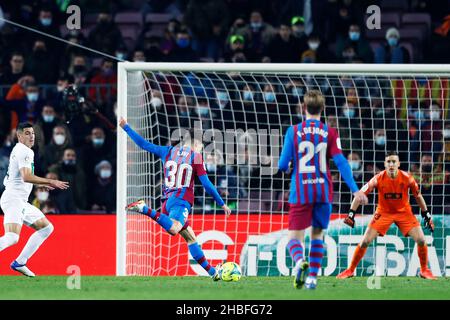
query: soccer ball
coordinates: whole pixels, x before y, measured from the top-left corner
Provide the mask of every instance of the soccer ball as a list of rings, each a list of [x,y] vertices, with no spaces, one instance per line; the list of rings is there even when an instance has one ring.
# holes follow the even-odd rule
[[[219,271],[220,276],[223,281],[228,282],[235,281],[239,281],[242,275],[241,267],[236,263],[234,262],[227,262],[222,265],[222,266]]]

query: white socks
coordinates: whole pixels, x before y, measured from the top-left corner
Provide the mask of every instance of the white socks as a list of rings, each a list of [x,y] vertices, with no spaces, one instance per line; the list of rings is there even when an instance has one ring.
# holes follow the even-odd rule
[[[12,245],[16,244],[17,243],[19,239],[19,235],[15,233],[11,232],[6,232],[4,236],[0,237],[0,251],[1,251],[7,248]]]
[[[54,228],[52,224],[49,224],[48,226],[41,229],[33,233],[30,237],[22,251],[16,260],[18,264],[24,265],[27,261],[37,250],[40,246],[49,236],[53,232]]]

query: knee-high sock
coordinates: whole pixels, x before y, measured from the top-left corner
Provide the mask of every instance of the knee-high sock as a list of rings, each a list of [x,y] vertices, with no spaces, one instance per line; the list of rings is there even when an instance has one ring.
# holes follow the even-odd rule
[[[7,248],[12,245],[16,244],[17,243],[19,239],[19,235],[15,234],[17,233],[9,232],[7,232],[3,235],[5,236],[0,237],[0,251],[1,251]]]
[[[353,273],[360,261],[366,253],[367,247],[362,248],[359,244],[358,244],[352,258],[350,267],[349,268]]]
[[[173,224],[173,222],[167,215],[163,214],[160,213],[153,209],[150,209],[146,206],[144,206],[143,211],[143,213],[147,215],[152,219],[155,221],[163,228],[164,228],[168,233],[171,228]]]
[[[417,246],[420,263],[421,271],[423,271],[427,269],[428,267],[428,252],[427,245],[425,244],[422,246]]]
[[[23,265],[27,263],[27,261],[37,250],[41,245],[50,235],[53,232],[54,228],[52,224],[49,225],[33,233],[30,237],[22,251],[16,260],[19,264]]]
[[[321,239],[315,239],[311,241],[311,246],[309,258],[309,276],[313,277],[317,277],[317,275],[321,267],[321,264],[324,252],[323,244],[323,240]]]
[[[296,263],[301,260],[303,260],[303,247],[301,243],[298,239],[292,239],[288,242],[287,247],[292,258],[294,262],[295,263]]]
[[[200,246],[195,242],[196,243],[189,244],[188,247],[191,254],[194,259],[207,271],[210,276],[214,275],[216,273],[216,269],[210,265],[208,261],[206,259],[202,250]]]

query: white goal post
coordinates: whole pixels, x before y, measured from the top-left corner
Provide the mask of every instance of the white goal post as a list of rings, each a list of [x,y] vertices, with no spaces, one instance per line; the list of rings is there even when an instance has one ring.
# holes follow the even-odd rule
[[[354,176],[360,187],[379,169],[380,158],[390,149],[399,149],[403,169],[415,172],[420,188],[426,185],[428,203],[436,220],[436,230],[433,236],[426,231],[432,272],[439,276],[448,276],[450,272],[450,212],[448,179],[450,151],[445,148],[450,142],[443,133],[450,120],[450,65],[396,64],[275,64],[227,63],[149,63],[119,62],[118,67],[118,87],[117,118],[124,117],[137,132],[155,144],[168,144],[189,124],[199,120],[202,133],[211,129],[208,142],[215,145],[208,149],[205,142],[205,162],[210,158],[212,167],[225,166],[224,172],[215,174],[216,178],[225,183],[222,187],[227,200],[236,204],[231,220],[226,220],[210,201],[211,197],[195,193],[198,199],[189,218],[208,259],[218,263],[230,259],[240,264],[245,275],[290,275],[292,262],[286,249],[287,212],[283,197],[289,190],[289,177],[275,172],[286,126],[302,121],[302,96],[307,89],[320,89],[325,96],[327,105],[322,119],[337,127],[345,156],[355,163]],[[161,167],[158,159],[135,146],[120,127],[117,132],[117,222],[116,275],[205,275],[192,259],[180,236],[170,237],[153,221],[146,217],[125,212],[125,204],[143,198],[158,211],[161,205]],[[325,238],[326,250],[322,275],[334,275],[345,268],[370,219],[375,203],[375,192],[370,196],[371,205],[358,209],[357,226],[353,231],[341,222],[350,204],[349,192],[335,168],[331,167],[335,177],[333,217]],[[394,225],[385,237],[375,240],[357,270],[357,274],[415,275],[419,264],[414,243],[406,240]],[[242,132],[245,138],[226,141],[226,130]],[[238,162],[240,144],[245,144],[246,161]],[[252,154],[253,149],[258,159],[252,167],[250,163]],[[424,171],[425,166],[431,157],[432,171]],[[200,114],[203,103],[209,110],[207,115]],[[216,137],[214,132],[223,133],[223,143]],[[237,189],[233,196],[227,191],[227,187]],[[413,199],[411,203],[417,214],[417,207]],[[228,158],[236,162],[226,166]],[[228,186],[236,179],[236,186]],[[181,104],[187,105],[186,114]],[[230,149],[226,148],[230,144],[236,144]],[[262,167],[269,169],[263,174]],[[277,144],[280,149],[271,149]],[[270,148],[268,154],[261,153]]]

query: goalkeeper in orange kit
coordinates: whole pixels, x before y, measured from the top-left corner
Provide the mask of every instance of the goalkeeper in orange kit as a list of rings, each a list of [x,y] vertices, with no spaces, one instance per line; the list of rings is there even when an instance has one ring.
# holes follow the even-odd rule
[[[366,195],[371,192],[376,187],[378,191],[378,205],[375,213],[365,232],[363,239],[356,249],[352,258],[350,267],[337,276],[338,280],[352,277],[358,264],[363,257],[370,243],[378,236],[384,236],[393,222],[397,225],[404,236],[411,236],[418,246],[418,254],[420,261],[420,277],[427,279],[437,279],[428,267],[428,252],[424,234],[420,225],[413,213],[409,201],[409,195],[408,190],[410,189],[417,202],[420,207],[426,228],[433,232],[434,226],[431,215],[421,194],[418,185],[412,175],[399,169],[400,163],[398,154],[395,152],[389,152],[385,158],[385,170],[376,175],[361,189]],[[354,216],[356,211],[360,204],[356,198],[352,201],[350,212],[344,221],[345,223],[353,228],[355,223]]]

